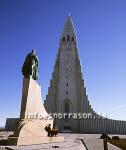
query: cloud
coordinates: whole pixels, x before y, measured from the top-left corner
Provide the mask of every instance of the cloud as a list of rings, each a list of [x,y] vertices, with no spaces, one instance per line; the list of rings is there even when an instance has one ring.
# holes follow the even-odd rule
[[[117,105],[115,108],[115,110],[120,110],[125,106],[121,105]]]

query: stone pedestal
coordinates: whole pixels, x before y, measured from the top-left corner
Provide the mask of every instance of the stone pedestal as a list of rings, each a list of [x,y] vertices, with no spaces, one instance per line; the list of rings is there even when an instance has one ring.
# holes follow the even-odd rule
[[[8,138],[7,143],[9,145],[26,145],[37,144],[55,142],[60,142],[64,141],[64,137],[47,137],[47,133],[45,130],[45,128],[47,124],[51,124],[51,128],[53,125],[53,119],[50,117],[49,116],[44,107],[42,103],[41,94],[41,88],[39,84],[34,80],[31,78],[24,78],[23,80],[23,84],[22,101],[21,106],[20,117],[19,122],[18,122],[14,131],[14,135]]]

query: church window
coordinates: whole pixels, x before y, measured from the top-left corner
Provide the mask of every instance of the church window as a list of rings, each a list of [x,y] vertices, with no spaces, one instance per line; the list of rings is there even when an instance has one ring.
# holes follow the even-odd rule
[[[68,76],[67,74],[67,78],[68,80]]]
[[[74,41],[74,37],[72,35],[72,41]]]
[[[68,84],[67,82],[67,86],[68,88]]]
[[[64,43],[65,41],[65,37],[64,36],[62,40],[63,40]]]
[[[70,37],[71,36],[67,35],[67,41],[70,41]]]
[[[66,93],[68,96],[68,91]]]
[[[68,67],[67,70],[68,72]]]
[[[65,113],[69,113],[69,103],[67,103],[69,102],[65,103]]]

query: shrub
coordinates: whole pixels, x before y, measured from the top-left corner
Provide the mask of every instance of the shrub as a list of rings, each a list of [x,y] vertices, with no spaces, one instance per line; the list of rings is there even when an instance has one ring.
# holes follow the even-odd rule
[[[119,136],[113,136],[112,139],[115,140],[119,140]]]
[[[111,137],[110,137],[106,134],[102,134],[100,138],[103,139],[111,139]]]

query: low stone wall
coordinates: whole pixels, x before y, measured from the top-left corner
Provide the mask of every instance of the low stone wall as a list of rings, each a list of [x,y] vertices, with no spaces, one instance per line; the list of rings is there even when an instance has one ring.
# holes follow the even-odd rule
[[[107,119],[96,119],[98,120],[92,119],[93,120],[89,119],[87,119],[83,121],[83,125],[81,122],[80,133],[95,134],[100,134],[104,133],[109,134],[120,134],[125,135],[126,133],[126,121],[122,121]]]

